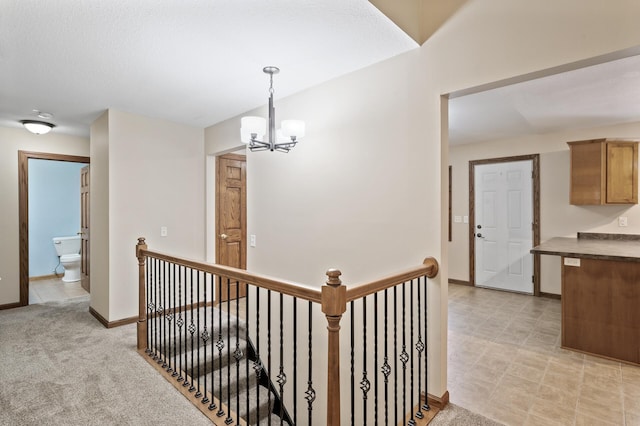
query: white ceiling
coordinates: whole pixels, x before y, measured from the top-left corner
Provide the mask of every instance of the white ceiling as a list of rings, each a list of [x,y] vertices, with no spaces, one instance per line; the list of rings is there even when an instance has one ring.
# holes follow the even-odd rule
[[[282,68],[274,82],[276,98],[286,96],[417,47],[416,43],[366,0],[136,0],[66,1],[0,0],[0,126],[19,127],[19,120],[36,118],[33,109],[53,113],[56,132],[87,136],[91,122],[108,107],[199,127],[206,127],[264,104],[268,95],[268,76],[262,73],[263,66],[274,65]],[[452,145],[583,127],[589,127],[640,120],[640,55],[457,98],[450,99],[450,138]]]
[[[549,133],[569,129],[588,128],[635,121],[640,121],[640,56],[633,56],[603,63],[478,93],[451,99],[449,105],[449,129],[450,145],[465,144],[514,137],[520,135]]]
[[[20,119],[36,119],[33,109],[53,113],[56,132],[87,136],[91,122],[107,108],[111,108],[200,127],[208,126],[266,103],[268,95],[268,76],[261,71],[265,65],[279,66],[282,72],[274,78],[276,98],[286,96],[417,47],[416,43],[366,0],[137,0],[65,1],[0,0],[0,126],[17,127]]]

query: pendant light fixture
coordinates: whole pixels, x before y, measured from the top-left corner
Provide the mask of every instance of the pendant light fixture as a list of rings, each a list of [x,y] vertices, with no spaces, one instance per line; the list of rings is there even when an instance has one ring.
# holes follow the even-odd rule
[[[262,117],[249,116],[241,118],[241,142],[248,144],[250,151],[262,151],[267,150],[272,151],[289,152],[305,134],[305,125],[304,121],[298,120],[282,120],[280,129],[276,131],[275,126],[275,111],[273,103],[273,75],[279,73],[279,68],[272,66],[268,66],[262,69],[264,73],[269,74],[270,80],[268,111],[268,139],[264,139],[267,129],[267,121]]]

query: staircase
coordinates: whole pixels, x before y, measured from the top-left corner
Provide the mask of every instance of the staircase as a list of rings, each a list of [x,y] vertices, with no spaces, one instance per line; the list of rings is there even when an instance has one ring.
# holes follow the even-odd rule
[[[196,397],[220,418],[220,424],[239,424],[229,411],[236,413],[249,425],[291,425],[292,423],[287,412],[283,409],[280,399],[264,368],[264,364],[258,360],[256,353],[247,333],[246,323],[234,315],[214,307],[208,307],[195,310],[174,311],[165,311],[163,315],[149,320],[157,322],[156,333],[152,339],[154,351],[147,351],[152,358],[177,382]],[[209,392],[220,402],[212,404],[205,392]],[[166,353],[166,357],[157,355]]]

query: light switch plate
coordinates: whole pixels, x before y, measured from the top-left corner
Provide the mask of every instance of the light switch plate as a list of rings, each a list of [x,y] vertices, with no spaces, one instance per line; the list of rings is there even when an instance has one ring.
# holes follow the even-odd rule
[[[256,235],[252,235],[254,234],[250,235],[250,247],[256,247]]]
[[[469,216],[465,215],[464,217],[463,215],[463,223],[469,223]]]
[[[570,258],[566,257],[565,259],[564,257],[564,264],[565,266],[569,266],[580,267],[580,259],[578,258]]]

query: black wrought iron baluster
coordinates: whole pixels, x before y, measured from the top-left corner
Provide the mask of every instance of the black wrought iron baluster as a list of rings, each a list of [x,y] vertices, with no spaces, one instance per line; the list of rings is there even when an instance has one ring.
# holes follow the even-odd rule
[[[173,316],[172,323],[173,334],[172,339],[173,354],[172,359],[173,370],[172,377],[177,377],[178,375],[177,357],[179,352],[178,351],[176,330],[177,326],[176,324],[177,320],[176,312],[179,305],[176,298],[176,290],[178,279],[176,273],[176,265],[175,263],[171,265],[173,270],[172,277],[173,277],[172,282],[173,301],[172,316]]]
[[[182,328],[185,322],[185,318],[183,318],[182,288],[183,284],[183,278],[184,276],[183,271],[183,267],[179,265],[178,270],[179,277],[177,282],[178,288],[178,318],[176,323],[178,327],[178,345],[177,358],[179,374],[177,381],[180,382],[184,380],[183,374],[184,370],[183,359],[183,351],[182,340],[183,330]]]
[[[388,362],[389,358],[388,357],[388,289],[384,289],[384,361],[381,370],[384,376],[385,389],[384,390],[384,401],[385,425],[388,425],[389,409],[389,401],[388,382],[388,378],[391,372],[390,364],[389,366]]]
[[[231,416],[231,371],[231,348],[230,331],[231,327],[230,318],[230,301],[231,295],[230,291],[231,283],[229,278],[226,278],[226,300],[227,306],[226,310],[227,316],[227,334],[226,338],[227,342],[227,361],[226,365],[227,375],[227,381],[226,385],[227,393],[227,405],[228,409],[227,413],[227,417],[225,420],[225,424],[229,425],[233,422],[233,418]]]
[[[416,343],[416,349],[418,356],[418,396],[422,395],[422,353],[424,349],[424,344],[422,340],[422,317],[421,313],[422,309],[421,296],[421,281],[424,277],[418,278],[417,295],[418,325],[418,339]],[[424,419],[423,408],[419,401],[418,402],[419,410],[415,413],[416,418],[420,419]]]
[[[202,336],[202,332],[200,332],[200,310],[201,312],[200,303],[201,272],[196,270],[196,307],[197,317],[196,321],[197,327],[197,332],[196,336],[197,344],[197,353],[196,376],[191,378],[193,383],[196,379],[194,378],[197,377],[197,384],[195,396],[196,398],[200,398],[202,396],[200,380],[201,375],[200,372],[200,364],[201,360],[207,358],[202,358],[201,353],[201,349],[200,340]],[[203,307],[203,309],[206,309],[206,303]],[[206,331],[206,324],[205,329]]]
[[[151,268],[152,264],[151,260],[147,257],[145,259],[146,287],[146,307],[147,313],[146,317],[147,321],[147,342],[145,351],[147,354],[151,354],[152,340],[152,332],[153,328],[152,323],[152,307],[152,293],[151,295],[152,287]]]
[[[254,371],[256,375],[256,401],[257,413],[256,418],[259,419],[260,417],[260,391],[259,393],[260,386],[260,382],[262,370],[262,364],[260,354],[260,297],[259,293],[260,289],[257,285],[256,288],[256,346],[256,353],[255,358],[253,365]]]
[[[354,328],[355,330],[354,321],[354,303],[352,300],[349,305],[350,307],[350,394],[351,422],[351,426],[355,426],[355,385],[354,346]]]
[[[407,413],[406,404],[406,366],[408,359],[408,355],[406,351],[406,309],[405,284],[403,281],[402,286],[402,351],[400,355],[400,360],[402,363],[403,376],[402,379],[402,413],[403,417]]]
[[[422,407],[425,411],[431,410],[428,401],[428,295],[427,278],[425,275],[423,278],[424,300],[424,333],[425,355],[424,365],[425,381],[425,386],[424,395],[425,401]]]
[[[297,357],[297,320],[298,322],[297,313],[297,299],[295,296],[293,299],[293,388],[292,392],[293,396],[293,420],[294,424],[297,424],[297,402],[298,398],[297,389],[297,372],[298,368]]]
[[[225,413],[222,402],[223,398],[222,371],[222,362],[223,356],[222,352],[224,348],[225,344],[222,335],[222,282],[223,284],[222,277],[218,276],[217,296],[219,321],[218,322],[218,339],[216,343],[216,347],[218,350],[218,364],[220,368],[219,375],[219,403],[220,403],[216,416],[223,417]]]
[[[271,383],[271,347],[271,290],[267,290],[267,343],[267,378],[269,383]],[[269,389],[268,396],[268,405],[270,411],[272,406],[271,401],[271,392]]]
[[[245,341],[249,342],[249,323],[250,318],[249,314],[250,308],[249,299],[250,295],[249,286],[246,282],[245,284],[246,288],[245,301]],[[249,359],[247,355],[244,365],[245,365],[245,373],[246,383],[245,390],[246,406],[250,408],[250,394],[249,396],[250,388]],[[247,422],[249,422],[250,418],[246,418]]]
[[[157,360],[157,330],[156,297],[156,262],[157,264],[155,257],[152,260],[152,269],[151,276],[152,288],[151,303],[150,305],[152,318],[151,325],[152,323],[151,346],[152,351],[150,354],[154,360]]]
[[[203,324],[204,326],[201,335],[203,342],[204,351],[203,362],[207,363],[206,362],[207,358],[207,343],[211,337],[207,325],[208,300],[207,296],[207,292],[208,284],[212,282],[212,275],[209,273],[204,273],[203,284],[203,307],[202,307],[204,314]],[[207,374],[204,374],[203,395],[201,402],[205,405],[209,400],[207,394],[208,389],[207,384]],[[205,370],[206,373],[206,367]]]
[[[313,404],[315,400],[316,395],[315,391],[313,387],[312,372],[313,372],[312,365],[312,356],[313,352],[312,341],[312,310],[313,304],[310,300],[308,303],[308,374],[307,389],[305,393],[305,398],[307,402],[308,418],[308,424],[311,426],[312,424],[312,416]]]
[[[212,398],[208,408],[211,411],[215,410],[218,407],[215,403],[216,398],[215,391],[215,353],[214,355],[215,349],[213,346],[213,340],[212,340],[211,355],[211,365],[209,370],[211,373],[211,394]],[[213,307],[211,310],[211,340],[214,339],[215,327],[215,310]],[[211,291],[212,299],[216,299],[216,301],[220,301],[215,296],[215,290],[214,277],[215,276],[211,275],[210,286],[211,284]]]
[[[172,358],[171,354],[172,350],[173,342],[171,334],[171,328],[173,317],[173,308],[171,296],[172,290],[172,282],[173,282],[171,273],[172,263],[166,263],[165,268],[165,286],[167,291],[167,295],[165,307],[165,315],[167,335],[167,344],[165,352],[165,360],[167,364],[166,370],[169,374],[173,372],[172,363]]]
[[[277,381],[279,385],[280,403],[280,425],[282,426],[284,421],[284,386],[287,380],[286,375],[284,371],[284,361],[283,356],[284,352],[283,343],[283,319],[284,321],[283,312],[283,293],[279,293],[279,339],[279,373],[277,377]]]
[[[410,282],[409,296],[410,310],[410,332],[409,339],[410,363],[410,402],[409,409],[411,412],[411,417],[409,421],[409,425],[415,425],[415,420],[413,411],[414,403],[414,365],[413,346],[414,324],[414,281],[413,278]]]
[[[240,333],[239,329],[240,317],[239,312],[240,290],[241,286],[240,282],[236,282],[235,306],[235,310],[236,336],[236,347],[234,353],[234,358],[236,362],[236,415],[239,419],[240,411],[240,379],[239,381],[240,373],[240,361],[244,356],[243,352],[240,348]]]
[[[367,407],[368,393],[370,389],[370,382],[367,377],[367,353],[368,349],[367,342],[367,295],[362,299],[363,309],[363,375],[362,379],[360,383],[360,388],[363,393],[363,425],[367,425]]]
[[[165,272],[166,268],[166,261],[161,261],[160,265],[161,285],[161,297],[162,305],[159,309],[159,317],[161,326],[162,344],[161,346],[162,350],[162,368],[166,369],[168,365],[167,362],[167,326],[165,318],[166,312],[167,303],[166,298],[166,276]]]
[[[394,377],[394,424],[397,425],[398,423],[398,397],[397,399],[398,391],[398,359],[397,336],[397,320],[398,322],[397,313],[397,286],[393,286],[393,291],[394,317],[393,325],[394,343],[394,363],[393,367]]]
[[[377,291],[374,295],[374,365],[373,369],[374,375],[374,424],[377,425],[378,423],[378,376],[377,372],[378,364],[378,295]]]
[[[162,362],[161,357],[161,347],[162,343],[161,334],[161,320],[159,312],[162,307],[161,295],[160,288],[160,283],[159,268],[160,260],[156,259],[155,261],[154,270],[155,280],[154,278],[155,292],[154,302],[155,304],[155,312],[154,321],[156,325],[156,329],[155,333],[156,339],[154,360],[159,364]]]
[[[195,366],[194,361],[194,351],[196,348],[196,343],[194,340],[194,335],[197,328],[194,322],[194,293],[193,289],[194,281],[194,270],[191,268],[189,268],[190,273],[189,276],[189,285],[190,305],[189,309],[190,317],[190,323],[188,327],[188,330],[190,334],[190,345],[191,361],[189,369],[191,381],[190,383],[185,382],[184,386],[189,385],[189,392],[193,392],[195,390],[194,381],[195,380],[194,371]],[[199,340],[197,344],[199,347]]]

